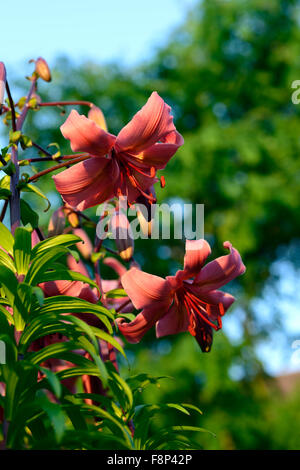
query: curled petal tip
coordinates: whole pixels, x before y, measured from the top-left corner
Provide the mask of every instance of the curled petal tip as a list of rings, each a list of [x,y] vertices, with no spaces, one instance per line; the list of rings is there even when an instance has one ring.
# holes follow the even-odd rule
[[[88,118],[95,122],[100,128],[107,132],[108,129],[107,128],[106,121],[103,113],[100,108],[96,107],[98,106],[93,105],[90,109],[88,113]]]

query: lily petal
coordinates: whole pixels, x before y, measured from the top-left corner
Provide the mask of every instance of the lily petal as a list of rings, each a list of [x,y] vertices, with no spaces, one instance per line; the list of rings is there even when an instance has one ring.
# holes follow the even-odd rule
[[[146,273],[136,268],[132,268],[122,276],[121,281],[124,289],[132,301],[133,305],[138,309],[144,309],[148,307],[160,313],[160,316],[166,311],[172,301],[171,289],[168,281],[160,277]]]
[[[203,302],[209,304],[209,314],[207,309],[203,310],[205,316],[214,322],[217,321],[218,317],[222,316],[235,301],[235,297],[228,293],[218,290],[203,292],[203,290],[195,284],[189,284],[188,289],[191,292],[197,297],[199,298],[199,307],[202,311],[200,304]]]
[[[61,280],[57,281],[49,281],[44,283],[38,284],[42,289],[47,297],[50,297],[60,295],[64,295],[77,297],[80,295],[83,285],[82,281],[74,281]]]
[[[117,151],[122,151],[138,153],[153,145],[157,142],[163,139],[170,133],[177,130],[176,129],[173,123],[173,117],[170,113],[171,109],[157,93],[158,92],[153,92],[147,102],[125,127],[121,130],[117,137],[115,145]]]
[[[230,242],[227,241],[222,245],[226,248],[230,250],[230,254],[218,258],[204,266],[196,277],[194,283],[198,285],[199,292],[208,292],[220,288],[238,276],[244,273],[246,269],[239,253],[235,248],[233,248]]]
[[[115,136],[105,131],[92,120],[87,118],[83,115],[79,115],[76,110],[72,110],[66,121],[60,128],[64,137],[70,140],[71,147],[74,152],[79,151],[86,152],[94,156],[102,156],[108,153],[113,146],[116,138]]]
[[[76,235],[82,239],[82,241],[78,242],[76,245],[78,249],[81,254],[85,259],[89,259],[92,253],[93,249],[92,243],[91,243],[90,239],[85,231],[81,228],[76,228],[73,230],[73,234]]]
[[[174,303],[163,317],[160,318],[156,324],[156,336],[159,338],[168,335],[176,334],[182,332],[188,331],[189,321],[188,316],[184,310],[185,309],[178,309],[178,306]]]
[[[203,238],[198,240],[186,240],[185,250],[186,249],[184,260],[184,275],[188,277],[188,278],[196,276],[200,271],[207,258],[211,253],[211,249],[208,243]]]
[[[132,322],[128,323],[123,319],[119,318],[116,320],[120,333],[126,338],[128,342],[133,343],[138,343],[146,333],[150,329],[153,327],[160,317],[165,313],[160,311],[156,307],[152,308],[146,308],[140,313],[136,317]]]
[[[83,210],[106,201],[114,196],[114,183],[117,179],[119,174],[118,166],[114,160],[102,158],[90,158],[71,167],[54,176],[53,177],[57,190],[61,195],[64,201],[73,207],[77,207],[78,210]]]
[[[176,152],[180,146],[184,145],[184,140],[180,133],[176,131],[174,131],[169,134],[163,139],[164,143],[156,143],[152,145],[146,149],[142,152],[135,156],[135,159],[145,164],[149,167],[153,166],[157,169],[164,169],[166,165],[170,159]]]

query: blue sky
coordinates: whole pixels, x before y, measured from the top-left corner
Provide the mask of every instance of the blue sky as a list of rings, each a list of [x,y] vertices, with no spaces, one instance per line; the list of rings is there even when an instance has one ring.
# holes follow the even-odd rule
[[[156,47],[164,43],[173,29],[183,22],[187,11],[197,0],[55,0],[44,2],[37,0],[15,0],[13,4],[9,2],[1,2],[1,37],[0,60],[6,63],[8,69],[16,65],[21,66],[23,61],[42,56],[51,63],[57,55],[64,54],[77,61],[89,58],[101,63],[114,60],[121,60],[123,64],[132,65],[150,56]]]

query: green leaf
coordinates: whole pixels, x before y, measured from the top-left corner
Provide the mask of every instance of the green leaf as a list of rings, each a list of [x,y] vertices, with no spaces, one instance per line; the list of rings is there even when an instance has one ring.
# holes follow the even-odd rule
[[[0,314],[3,314],[10,323],[14,324],[14,320],[13,315],[11,315],[7,309],[1,305],[0,306]]]
[[[82,345],[77,341],[67,341],[65,342],[60,342],[51,344],[45,347],[38,351],[34,352],[26,353],[26,357],[30,362],[32,364],[38,365],[45,361],[55,357],[60,357],[60,354],[64,352],[79,349]]]
[[[101,379],[106,386],[108,379],[108,374],[105,366],[100,356],[99,346],[95,336],[91,327],[85,322],[78,318],[73,316],[68,316],[68,320],[80,326],[80,327],[89,337],[94,345],[95,351],[89,347],[89,345],[84,337],[80,338],[80,340],[83,344],[85,350],[90,353],[96,364],[100,372]]]
[[[16,268],[14,263],[11,257],[5,252],[0,248],[0,264],[2,264],[7,267],[14,273],[16,273]]]
[[[107,292],[106,295],[107,298],[113,298],[126,297],[128,296],[124,289],[118,288],[119,289],[114,289]]]
[[[14,238],[13,237],[11,233],[7,228],[1,221],[0,223],[0,235],[1,245],[9,254],[13,255]]]
[[[44,410],[48,417],[53,427],[55,433],[56,439],[59,444],[64,434],[65,430],[65,425],[66,417],[62,407],[58,404],[52,402],[45,396],[39,396],[37,400],[40,407]]]
[[[54,296],[47,298],[45,298],[43,306],[36,313],[39,315],[43,315],[49,313],[63,314],[70,313],[81,314],[84,319],[84,313],[92,313],[103,322],[105,318],[113,320],[113,316],[110,311],[100,305],[91,303],[82,299],[69,296],[58,295],[60,296]],[[110,324],[110,331],[113,332]],[[105,327],[107,324],[105,321]]]
[[[26,229],[22,227],[18,227],[15,231],[14,257],[17,271],[19,275],[25,275],[28,271],[31,255],[31,232]]]
[[[41,254],[42,252],[47,251],[52,248],[54,248],[60,246],[68,247],[74,245],[78,242],[81,241],[81,238],[75,235],[69,234],[65,234],[67,235],[60,235],[51,237],[38,243],[33,247],[32,252],[32,258],[33,260],[36,256]]]
[[[55,269],[52,271],[44,273],[40,280],[40,282],[46,282],[58,280],[62,280],[79,281],[86,283],[93,287],[97,288],[98,291],[100,291],[98,286],[97,283],[88,278],[82,274],[77,272],[72,271],[65,269]]]
[[[47,206],[44,212],[47,212],[51,206],[51,204],[49,200],[43,193],[40,189],[33,184],[29,183],[24,183],[20,182],[19,185],[19,189],[26,192],[32,192],[36,194],[47,202]]]
[[[1,168],[1,170],[7,174],[7,175],[11,176],[16,172],[16,168],[12,161],[10,160],[9,160],[6,165]]]
[[[29,223],[32,227],[34,229],[38,227],[39,223],[39,217],[38,215],[23,198],[20,200],[21,212],[21,219],[23,224],[26,225]]]
[[[1,283],[5,293],[10,304],[13,305],[14,301],[14,298],[17,290],[18,284],[18,282],[14,274],[10,269],[5,266],[1,264],[0,265],[0,285]]]
[[[110,377],[109,384],[113,392],[120,404],[122,408],[126,414],[127,419],[130,415],[132,410],[133,404],[133,397],[132,392],[125,380],[121,378],[119,374],[117,374],[115,370],[110,370]]]
[[[0,182],[0,188],[3,189],[10,190],[10,177],[7,175],[3,177]]]
[[[122,347],[118,341],[114,337],[102,330],[98,328],[94,327],[92,327],[92,329],[95,335],[96,336],[111,344],[115,348],[125,357],[126,357],[125,353]]]
[[[11,191],[7,189],[3,188],[0,188],[0,199],[5,199],[5,200],[9,198],[11,195]]]
[[[101,408],[94,405],[82,405],[83,410],[84,409],[90,409],[90,410],[95,412],[95,414],[103,419],[107,425],[109,425],[113,433],[120,433],[125,439],[129,446],[133,449],[134,445],[131,437],[129,429],[125,426],[124,427],[124,422],[120,421],[114,417],[109,413]]]
[[[53,248],[37,256],[36,253],[34,258],[31,252],[31,257],[33,260],[25,278],[25,282],[31,285],[35,285],[41,282],[40,280],[42,276],[52,265],[55,261],[68,253],[68,250],[62,246],[58,246],[60,247]]]
[[[131,313],[119,313],[118,311],[117,318],[124,318],[130,320],[128,321],[133,321],[136,317],[137,316]]]
[[[62,393],[62,387],[60,382],[55,373],[50,370],[43,367],[39,367],[39,369],[46,377],[46,378],[50,385],[54,393],[57,398],[60,398]]]
[[[177,438],[177,442],[184,442],[185,436],[178,435],[178,432],[194,432],[209,433],[214,436],[216,435],[206,429],[199,427],[192,426],[188,426],[184,425],[185,426],[172,426],[165,428],[161,429],[158,436],[152,437],[145,442],[145,448],[150,450],[154,449],[158,449],[162,444],[169,443],[173,439]]]
[[[23,332],[19,341],[19,348],[23,354],[33,341],[48,334],[59,333],[69,338],[77,339],[80,333],[78,332],[73,324],[66,323],[64,315],[59,315],[52,313],[34,316],[32,314],[30,321],[26,326]]]

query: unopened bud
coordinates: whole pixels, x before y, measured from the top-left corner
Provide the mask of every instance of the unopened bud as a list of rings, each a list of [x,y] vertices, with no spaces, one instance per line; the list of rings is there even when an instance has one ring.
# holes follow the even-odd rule
[[[67,203],[64,208],[64,211],[69,223],[70,223],[71,227],[76,228],[79,226],[79,219],[78,215],[74,211]]]
[[[52,215],[49,222],[48,229],[48,237],[50,237],[62,234],[65,227],[65,216],[64,212],[62,208],[58,208]]]
[[[40,57],[36,60],[35,64],[36,64],[35,68],[35,72],[37,73],[39,77],[43,79],[44,81],[49,82],[51,81],[51,73],[48,65],[46,61],[41,57]]]
[[[93,105],[90,109],[88,113],[88,118],[92,120],[101,128],[107,132],[107,127],[106,123],[105,118],[101,109],[96,106]]]
[[[88,236],[84,230],[80,228],[77,228],[73,230],[73,234],[79,236],[82,240],[82,242],[78,242],[76,245],[78,250],[85,259],[89,259],[90,258],[93,251],[93,247],[91,242]]]
[[[112,232],[113,236],[115,240],[119,255],[124,261],[128,261],[132,258],[134,251],[134,243],[132,231],[128,220],[125,214],[116,210],[112,217],[110,221],[110,228]]]
[[[5,66],[3,62],[0,62],[0,108],[4,101],[4,95],[6,83],[6,71]]]

